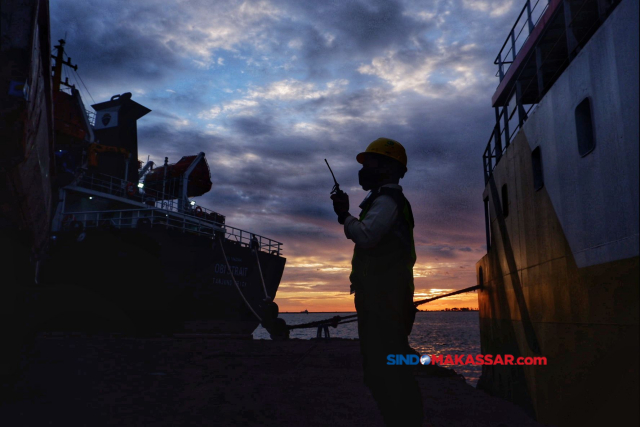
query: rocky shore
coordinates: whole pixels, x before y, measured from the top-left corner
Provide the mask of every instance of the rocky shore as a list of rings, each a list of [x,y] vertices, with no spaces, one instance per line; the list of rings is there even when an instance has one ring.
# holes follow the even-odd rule
[[[217,339],[196,334],[146,338],[106,335],[67,334],[40,335],[27,356],[23,374],[10,395],[5,397],[0,407],[0,424],[7,427],[22,426],[225,426],[330,427],[353,426],[382,427],[382,421],[374,401],[362,381],[358,340],[292,340],[282,342],[259,340]],[[473,388],[451,370],[438,367],[418,366],[416,371],[424,399],[426,426],[456,426],[527,427],[539,426],[516,406]]]

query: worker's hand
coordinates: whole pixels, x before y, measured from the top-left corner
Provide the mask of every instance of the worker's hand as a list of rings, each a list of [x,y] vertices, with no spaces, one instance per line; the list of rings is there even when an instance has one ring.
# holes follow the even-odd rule
[[[343,192],[344,193],[338,194],[334,194],[330,196],[332,200],[335,213],[339,215],[349,211],[349,198],[347,194]]]

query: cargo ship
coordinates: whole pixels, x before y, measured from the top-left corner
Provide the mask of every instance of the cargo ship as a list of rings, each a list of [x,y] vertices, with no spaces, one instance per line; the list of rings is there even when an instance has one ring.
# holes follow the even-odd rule
[[[543,0],[536,2],[527,1],[496,58],[498,86],[491,100],[496,114],[494,128],[483,155],[485,187],[483,192],[487,253],[476,265],[477,275],[482,353],[547,358],[547,366],[484,366],[477,387],[518,404],[542,423],[557,426],[638,425],[639,248],[638,17],[637,0]]]
[[[58,72],[61,66],[74,66],[64,59],[64,40],[60,40],[57,49],[53,78],[57,173],[63,183],[58,190],[58,204],[52,222],[52,235],[48,253],[39,269],[38,282],[45,286],[57,285],[76,286],[99,296],[117,312],[149,328],[196,321],[209,333],[232,334],[251,334],[258,325],[261,311],[275,296],[286,263],[282,255],[282,243],[261,235],[233,227],[225,223],[225,217],[198,204],[195,200],[213,188],[205,153],[185,156],[170,165],[168,157],[159,166],[150,160],[144,164],[138,161],[137,121],[151,111],[133,100],[130,93],[112,96],[110,100],[92,105],[93,111],[86,112],[79,90],[70,86],[70,94],[58,89],[65,85]]]
[[[77,67],[65,51],[65,39],[50,47],[48,2],[35,0],[24,2],[2,0],[3,56],[11,62],[3,77],[9,88],[6,104],[3,97],[3,133],[9,137],[2,145],[2,190],[10,194],[2,199],[2,229],[15,237],[2,242],[7,267],[21,277],[2,290],[16,300],[8,317],[20,314],[31,330],[142,330],[147,332],[188,331],[249,337],[260,322],[267,325],[278,316],[274,301],[285,264],[280,241],[227,225],[225,216],[198,204],[197,198],[207,193],[213,185],[205,153],[193,153],[171,162],[138,161],[137,121],[152,111],[132,99],[131,93],[118,94],[87,109],[79,90],[63,76],[63,68],[76,73]]]

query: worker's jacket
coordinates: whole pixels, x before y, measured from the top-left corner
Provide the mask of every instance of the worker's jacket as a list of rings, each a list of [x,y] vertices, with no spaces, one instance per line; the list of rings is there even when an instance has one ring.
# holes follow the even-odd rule
[[[413,268],[416,258],[413,236],[414,221],[410,204],[403,194],[401,190],[385,187],[381,187],[364,202],[359,220],[363,221],[374,200],[381,195],[388,195],[397,203],[398,211],[395,222],[374,248],[363,248],[356,244],[352,261],[352,269],[350,277],[352,293],[356,292],[356,305],[368,310],[374,310],[380,312],[391,312],[401,316],[406,309],[408,300],[412,305],[414,288],[413,277]]]

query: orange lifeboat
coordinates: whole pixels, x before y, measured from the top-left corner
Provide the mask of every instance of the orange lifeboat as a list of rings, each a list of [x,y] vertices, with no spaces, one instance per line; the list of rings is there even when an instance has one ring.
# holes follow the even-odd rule
[[[196,155],[182,157],[177,163],[164,166],[159,166],[147,174],[144,179],[144,185],[145,191],[151,190],[161,195],[163,191],[163,182],[165,178],[165,166],[166,168],[166,182],[164,187],[165,199],[174,199],[178,197],[178,185],[172,185],[172,183],[178,183],[188,169],[196,159]],[[204,194],[211,190],[212,184],[209,166],[205,158],[202,157],[190,174],[188,178],[187,197],[196,197]]]

